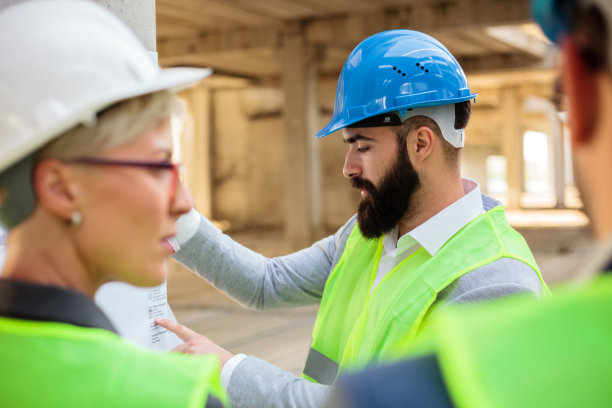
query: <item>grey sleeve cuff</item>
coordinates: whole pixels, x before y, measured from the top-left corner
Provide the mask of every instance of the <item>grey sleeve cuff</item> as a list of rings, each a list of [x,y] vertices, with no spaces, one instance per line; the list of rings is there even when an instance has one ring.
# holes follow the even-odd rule
[[[234,370],[247,355],[243,354],[236,354],[230,359],[226,362],[222,368],[220,377],[223,388],[227,390],[232,375]]]
[[[232,408],[251,407],[267,407],[271,408],[292,407],[309,408],[324,407],[330,395],[331,387],[314,383],[298,377],[254,356],[246,356],[233,370],[227,389]]]

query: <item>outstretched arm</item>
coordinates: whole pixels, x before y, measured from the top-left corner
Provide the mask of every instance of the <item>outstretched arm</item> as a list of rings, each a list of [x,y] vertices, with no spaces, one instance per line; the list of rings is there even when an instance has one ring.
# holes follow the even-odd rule
[[[174,256],[180,262],[244,305],[255,309],[266,309],[309,305],[318,303],[322,295],[325,283],[339,252],[339,248],[346,240],[354,223],[353,218],[334,235],[323,239],[315,243],[310,247],[289,255],[273,258],[266,257],[247,248],[236,242],[216,228],[208,219],[193,211],[182,217],[177,223],[180,248]],[[179,238],[185,230],[191,230],[187,237]]]

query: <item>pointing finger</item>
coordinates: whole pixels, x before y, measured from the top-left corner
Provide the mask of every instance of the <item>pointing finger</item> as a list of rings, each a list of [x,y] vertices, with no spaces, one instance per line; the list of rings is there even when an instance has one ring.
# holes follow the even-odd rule
[[[172,321],[168,319],[160,318],[155,318],[155,323],[176,334],[179,338],[185,342],[189,341],[193,338],[198,336],[198,334],[192,330],[185,326],[179,323]]]

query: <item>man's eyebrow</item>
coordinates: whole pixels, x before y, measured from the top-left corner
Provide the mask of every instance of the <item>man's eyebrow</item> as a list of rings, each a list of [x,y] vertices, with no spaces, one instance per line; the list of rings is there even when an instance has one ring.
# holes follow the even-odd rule
[[[358,134],[342,140],[345,142],[343,143],[352,144],[360,140],[369,141],[373,141],[374,139],[369,137]]]

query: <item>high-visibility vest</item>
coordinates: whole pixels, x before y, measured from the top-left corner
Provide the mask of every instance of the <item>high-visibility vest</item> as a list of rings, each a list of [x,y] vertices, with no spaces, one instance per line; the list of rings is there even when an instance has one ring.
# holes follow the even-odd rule
[[[376,274],[383,247],[382,238],[375,240],[364,239],[357,225],[349,237],[345,250],[326,283],[313,332],[313,341],[302,377],[321,383],[332,384],[340,370],[361,368],[367,364],[391,361],[404,357],[426,314],[436,299],[438,293],[456,279],[469,272],[503,257],[514,258],[529,264],[541,279],[543,290],[547,290],[534,259],[523,237],[509,226],[502,206],[494,208],[474,219],[447,241],[433,257],[423,247],[417,250],[387,274],[370,294],[370,290]]]
[[[555,291],[555,297],[536,303],[522,299],[510,299],[495,302],[476,308],[456,307],[447,309],[436,318],[432,324],[434,350],[444,379],[454,405],[459,408],[503,408],[582,407],[599,408],[612,406],[612,276],[602,276],[588,286],[569,288]]]
[[[0,321],[0,407],[34,407],[130,407],[181,407],[204,408],[209,394],[224,402],[228,400],[221,388],[219,376],[219,363],[215,357],[184,355],[176,353],[160,353],[139,348],[125,341],[115,334],[99,328],[87,328],[55,322],[22,320],[2,317]]]

